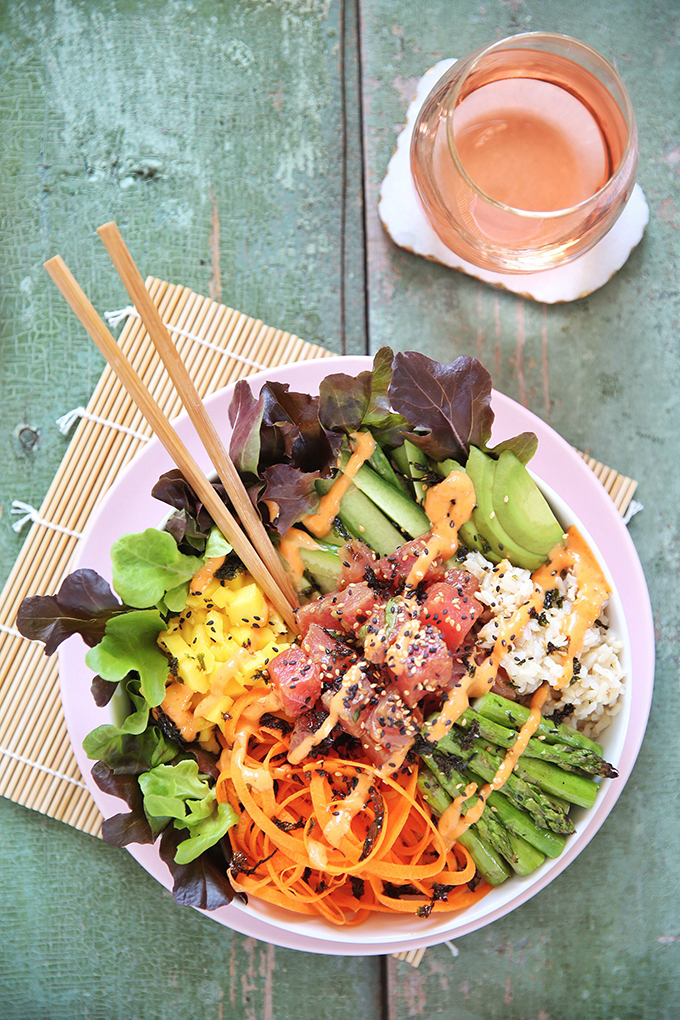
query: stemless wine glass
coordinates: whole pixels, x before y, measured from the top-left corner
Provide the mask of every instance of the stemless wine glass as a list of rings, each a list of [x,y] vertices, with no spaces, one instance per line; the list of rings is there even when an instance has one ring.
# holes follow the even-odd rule
[[[638,158],[637,128],[631,102],[619,74],[605,58],[585,44],[562,34],[531,32],[504,39],[457,61],[440,79],[424,103],[415,126],[411,146],[411,172],[425,214],[445,245],[465,260],[481,268],[503,273],[531,273],[567,263],[594,245],[614,225],[633,189]]]

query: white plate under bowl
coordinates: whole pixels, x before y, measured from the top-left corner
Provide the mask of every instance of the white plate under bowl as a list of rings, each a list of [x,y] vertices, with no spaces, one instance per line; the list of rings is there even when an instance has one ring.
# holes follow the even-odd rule
[[[652,697],[654,658],[653,622],[645,580],[633,543],[610,497],[580,456],[542,420],[507,397],[493,391],[494,443],[529,429],[539,437],[538,450],[530,465],[534,474],[541,481],[564,526],[576,523],[605,568],[613,587],[611,627],[625,643],[624,659],[627,675],[624,707],[602,738],[606,756],[619,770],[619,779],[604,782],[594,808],[574,813],[578,829],[560,858],[547,861],[529,877],[513,877],[465,911],[456,914],[434,913],[427,919],[408,916],[380,915],[356,928],[344,929],[270,906],[251,897],[248,907],[236,902],[206,915],[237,932],[288,948],[337,955],[387,954],[425,947],[468,934],[504,916],[540,891],[573,861],[593,837],[613,807],[630,774],[642,742]],[[109,549],[120,535],[158,525],[165,506],[150,496],[150,490],[157,477],[174,466],[159,442],[153,439],[128,465],[92,516],[76,552],[72,568],[90,567],[111,581]],[[98,725],[109,721],[108,708],[97,708],[89,693],[92,674],[84,662],[86,647],[74,637],[59,647],[59,672],[65,716],[75,755],[93,797],[105,817],[121,812],[122,801],[102,793],[90,777],[91,764],[81,748],[84,736]],[[255,393],[268,378],[290,383],[292,390],[314,393],[325,375],[342,371],[353,375],[372,366],[370,357],[338,357],[292,365],[248,377]],[[173,886],[170,874],[154,846],[130,846],[129,851],[148,873],[169,889]],[[228,387],[205,401],[223,437],[229,436],[228,408],[233,388]],[[189,420],[184,416],[176,421],[176,430],[206,473],[212,468]]]

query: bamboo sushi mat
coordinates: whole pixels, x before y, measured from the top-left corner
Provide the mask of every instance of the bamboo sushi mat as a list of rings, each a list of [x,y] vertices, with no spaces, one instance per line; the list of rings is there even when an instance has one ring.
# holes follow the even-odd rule
[[[24,596],[57,592],[88,519],[122,469],[152,435],[152,431],[110,368],[106,367],[87,407],[76,409],[60,421],[63,428],[80,419],[65,455],[39,511],[18,503],[14,509],[25,513],[33,522],[21,552],[0,596],[0,795],[98,837],[102,819],[80,773],[70,745],[60,701],[57,656],[45,657],[42,644],[25,640],[15,628],[16,611]],[[203,397],[244,376],[284,364],[331,356],[331,352],[188,290],[151,277],[145,282]],[[118,341],[166,415],[173,419],[182,408],[135,309],[126,309],[127,320]],[[637,483],[582,454],[605,486],[623,516],[629,512]],[[411,953],[397,955],[415,965],[421,961]]]

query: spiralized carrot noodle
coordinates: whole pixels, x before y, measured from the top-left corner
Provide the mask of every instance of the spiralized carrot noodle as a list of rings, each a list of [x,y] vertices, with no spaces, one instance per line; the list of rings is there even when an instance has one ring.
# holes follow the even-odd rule
[[[335,925],[358,925],[375,912],[423,914],[464,909],[484,896],[492,887],[482,881],[471,887],[477,870],[468,852],[458,844],[448,851],[417,789],[417,766],[406,765],[389,779],[368,763],[331,756],[294,765],[287,762],[288,738],[272,727],[259,724],[247,711],[258,699],[250,690],[232,708],[216,790],[218,801],[228,801],[240,817],[229,834],[234,857],[229,876],[236,889],[301,914],[320,916]]]

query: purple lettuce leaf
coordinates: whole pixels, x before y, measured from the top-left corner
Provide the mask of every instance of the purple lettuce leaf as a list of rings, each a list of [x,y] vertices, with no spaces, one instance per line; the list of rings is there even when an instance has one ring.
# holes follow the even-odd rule
[[[174,508],[175,513],[171,515],[164,525],[164,530],[168,531],[176,541],[180,552],[191,555],[204,550],[208,535],[214,523],[210,514],[184,477],[179,469],[173,469],[160,476],[151,491],[152,496]],[[223,501],[227,501],[226,492],[221,483],[213,483],[213,487]]]
[[[417,352],[396,354],[393,364],[393,373],[388,392],[392,407],[408,421],[411,431],[409,438],[427,455],[438,461],[449,458],[466,460],[471,444],[483,448],[490,437],[494,415],[491,405],[492,380],[489,374],[479,361],[468,356],[461,356],[450,364],[442,365]]]
[[[538,444],[538,439],[534,432],[524,432],[510,439],[503,441],[492,448],[485,447],[485,451],[497,459],[504,450],[511,450],[525,466],[535,454]]]
[[[173,895],[176,902],[181,905],[196,907],[210,911],[227,904],[234,898],[235,892],[228,878],[228,864],[231,854],[228,841],[222,840],[188,864],[177,864],[174,860],[178,845],[186,838],[186,833],[169,825],[163,831],[160,842],[159,851],[161,857],[168,867],[173,878]]]
[[[265,469],[263,473],[266,482],[266,486],[261,496],[261,501],[265,503],[269,512],[270,522],[282,536],[294,524],[308,514],[313,513],[318,509],[319,499],[314,483],[321,476],[319,471],[303,472],[290,464],[276,464]]]
[[[77,632],[91,648],[103,639],[107,620],[128,611],[128,607],[119,602],[108,584],[96,571],[87,568],[77,570],[66,577],[56,595],[42,596],[29,596],[22,601],[18,609],[16,621],[17,627],[24,637],[44,642],[46,655],[54,654],[60,643]]]
[[[403,440],[401,430],[408,427],[406,420],[392,409],[388,393],[392,372],[393,354],[390,348],[384,347],[379,350],[375,356],[372,370],[361,372],[355,377],[340,373],[328,376],[320,383],[319,410],[319,419],[327,431],[352,433],[362,428],[369,428],[378,440],[387,442],[391,445],[400,445]]]
[[[154,842],[154,835],[144,810],[142,793],[135,775],[114,773],[112,769],[102,761],[98,761],[92,766],[91,773],[98,787],[106,793],[124,800],[130,808],[129,812],[118,814],[104,821],[102,827],[102,836],[109,845],[121,847],[134,843],[146,844]]]
[[[319,470],[325,476],[334,465],[342,442],[342,435],[327,432],[318,417],[319,397],[291,392],[287,383],[270,382],[263,387],[264,405],[260,468],[287,461],[304,473]]]
[[[233,463],[241,475],[257,475],[260,458],[261,442],[260,438],[266,398],[261,394],[256,400],[247,381],[243,379],[237,382],[228,411],[232,430],[229,452]]]
[[[110,701],[118,687],[119,681],[110,681],[103,679],[100,675],[95,675],[92,680],[90,689],[94,701],[97,707],[105,707]]]

